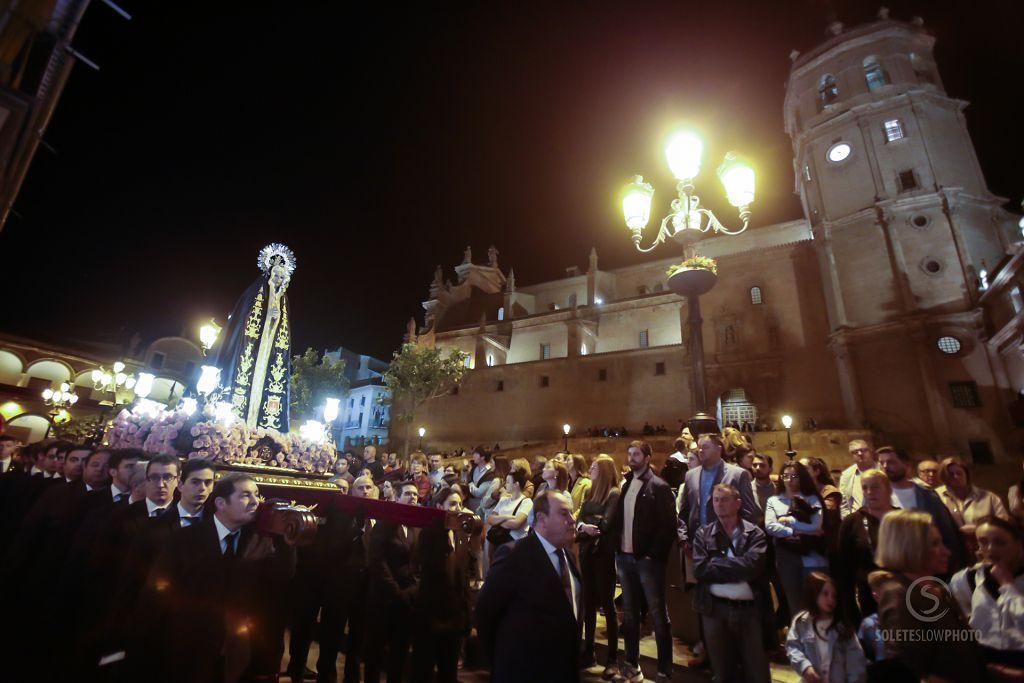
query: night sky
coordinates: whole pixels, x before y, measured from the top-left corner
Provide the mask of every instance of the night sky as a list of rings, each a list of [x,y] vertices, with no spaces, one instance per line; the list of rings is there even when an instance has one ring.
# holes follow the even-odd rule
[[[705,159],[697,187],[704,203],[736,222],[713,173],[725,151],[735,148],[753,161],[759,174],[754,226],[801,217],[781,111],[791,49],[807,51],[824,40],[826,23],[833,14],[851,26],[874,18],[877,3],[802,0],[742,2],[468,2],[374,3],[201,3],[119,0],[135,17],[129,23],[94,1],[75,40],[76,48],[102,66],[99,73],[77,64],[41,149],[0,239],[6,285],[4,331],[55,341],[177,334],[214,315],[223,321],[238,296],[257,274],[255,256],[268,241],[283,241],[295,251],[299,264],[290,289],[294,348],[344,346],[387,359],[400,342],[409,316],[417,313],[438,262],[449,276],[469,243],[479,264],[493,242],[521,285],[561,277],[570,264],[585,267],[589,248],[596,245],[602,269],[641,262],[621,221],[618,193],[633,173],[642,172],[656,185],[655,215],[664,215],[673,184],[661,154],[665,135],[678,123],[693,123],[706,138]],[[886,3],[897,20],[920,14],[936,38],[939,67],[949,94],[970,101],[967,120],[991,189],[1017,206],[1024,188],[1018,155],[1024,144],[1019,112],[1024,2],[930,0]]]

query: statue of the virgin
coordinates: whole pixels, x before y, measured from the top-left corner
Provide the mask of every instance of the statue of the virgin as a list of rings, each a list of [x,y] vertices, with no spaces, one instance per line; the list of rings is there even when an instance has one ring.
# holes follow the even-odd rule
[[[225,329],[210,353],[211,360],[221,371],[220,376],[225,400],[230,402],[235,415],[253,428],[262,427],[287,433],[289,426],[290,333],[286,292],[295,268],[295,255],[286,245],[274,243],[263,248],[257,258],[261,274],[243,294],[236,304]]]

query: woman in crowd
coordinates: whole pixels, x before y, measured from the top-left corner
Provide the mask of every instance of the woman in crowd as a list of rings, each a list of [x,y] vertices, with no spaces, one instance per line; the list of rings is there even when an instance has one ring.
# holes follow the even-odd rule
[[[546,462],[542,471],[542,482],[537,491],[537,494],[547,490],[553,490],[569,495],[568,486],[568,470],[559,460],[551,459]]]
[[[838,600],[835,585],[829,575],[815,571],[809,575],[805,584],[803,597],[806,608],[794,617],[786,641],[786,654],[793,669],[801,676],[803,681],[814,681],[822,683],[862,683],[866,677],[866,660],[859,641],[848,624],[837,615]]]
[[[784,463],[780,473],[783,489],[782,493],[769,498],[765,512],[765,525],[767,533],[774,539],[776,567],[792,615],[799,611],[803,585],[807,576],[814,570],[828,572],[822,523],[822,505],[809,471],[798,460]]]
[[[911,671],[916,678],[930,681],[980,681],[985,679],[978,646],[970,637],[964,637],[968,626],[957,603],[943,582],[934,578],[948,572],[950,554],[929,513],[915,510],[895,510],[885,515],[879,528],[875,562],[882,570],[871,575],[870,581],[878,597],[879,628],[888,633],[915,633],[913,637],[887,639],[885,647],[887,660],[894,660]],[[960,633],[959,637],[941,637],[943,633]]]
[[[992,492],[972,485],[970,473],[965,463],[957,457],[949,457],[942,461],[940,467],[940,478],[945,486],[939,488],[938,493],[960,527],[969,545],[969,550],[974,549],[975,528],[978,521],[984,518],[993,516],[1008,520],[1009,515],[999,496]]]
[[[806,466],[811,474],[816,486],[817,486],[822,500],[825,504],[826,509],[830,509],[834,503],[835,509],[838,510],[841,503],[841,493],[836,486],[831,474],[826,463],[821,458],[815,457],[800,458],[800,462]]]
[[[991,664],[1007,666],[1019,670],[1020,680],[1024,679],[1024,543],[1019,525],[998,517],[981,519],[976,528],[980,561],[976,566],[967,568],[954,575],[951,581],[951,589],[964,613],[968,615],[971,628],[980,632],[979,639],[984,659]]]
[[[732,427],[727,427],[722,430],[722,438],[724,449],[723,454],[723,458],[730,463],[736,464],[739,449],[751,449],[751,444],[745,435],[737,429]]]
[[[505,478],[505,486],[508,496],[501,498],[486,520],[490,526],[486,535],[488,559],[502,545],[513,542],[525,536],[529,530],[528,518],[533,509],[532,500],[524,496],[522,491],[526,481],[526,474],[518,470],[509,473]]]
[[[496,476],[488,483],[480,497],[480,503],[478,508],[475,512],[482,520],[487,520],[490,514],[495,508],[503,495],[508,495],[504,488],[505,477],[509,474],[510,467],[508,461],[504,458],[494,458],[492,461],[494,465]]]
[[[863,497],[863,506],[842,521],[838,536],[836,560],[833,564],[833,574],[837,580],[844,616],[853,623],[859,623],[864,618],[877,612],[877,606],[868,582],[869,574],[879,568],[875,563],[879,527],[885,516],[893,511],[891,483],[885,473],[877,469],[871,469],[861,474],[861,482]]]
[[[528,478],[525,486],[523,489],[523,494],[527,497],[533,499],[535,490],[535,487],[531,479],[531,470],[530,465],[527,459],[520,457],[512,460],[511,465],[511,471],[519,470],[524,472]]]
[[[618,646],[618,627],[614,601],[616,578],[614,543],[603,538],[620,495],[620,480],[614,460],[609,455],[601,454],[590,464],[590,479],[592,483],[580,511],[577,527],[577,539],[586,613],[584,617],[584,650],[582,667],[586,668],[595,662],[594,642],[595,638],[597,609],[601,608],[606,616],[607,648],[606,666],[602,675],[604,679],[614,678],[618,672],[617,664]]]
[[[380,484],[380,500],[385,501],[395,501],[395,494],[394,487],[391,481],[386,479]]]
[[[580,510],[587,493],[591,487],[592,483],[585,457],[580,454],[572,454],[569,458],[567,471],[569,479],[569,483],[568,488],[570,492],[573,503],[573,510],[574,516],[578,514]]]

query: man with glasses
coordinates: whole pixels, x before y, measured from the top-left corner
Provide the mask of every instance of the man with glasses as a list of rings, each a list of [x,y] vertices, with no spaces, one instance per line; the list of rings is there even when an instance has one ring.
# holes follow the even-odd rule
[[[841,514],[843,518],[861,507],[863,499],[860,477],[863,472],[877,467],[877,462],[874,451],[866,440],[856,439],[849,442],[848,450],[854,462],[841,473],[839,489],[842,495]]]
[[[110,520],[109,527],[102,541],[102,551],[107,560],[103,563],[116,579],[113,591],[114,600],[108,607],[102,628],[105,642],[103,656],[129,651],[138,623],[145,621],[146,617],[139,608],[139,595],[157,556],[167,543],[172,533],[180,529],[178,508],[171,504],[180,473],[180,462],[175,456],[157,455],[150,460],[145,469],[145,498],[116,511]]]

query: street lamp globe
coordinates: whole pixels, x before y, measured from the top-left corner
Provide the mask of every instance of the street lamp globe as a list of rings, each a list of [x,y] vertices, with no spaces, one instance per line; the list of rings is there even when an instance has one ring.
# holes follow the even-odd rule
[[[423,426],[418,429],[418,434],[421,439],[425,436],[426,432],[426,430]]]
[[[717,171],[719,177],[725,189],[728,200],[733,207],[742,208],[747,206],[753,202],[755,194],[755,176],[752,167],[744,161],[734,152],[728,152],[724,161]]]
[[[338,418],[340,400],[337,398],[329,397],[325,399],[324,418],[326,422],[333,422]]]
[[[572,427],[568,424],[563,424],[563,433],[567,436],[570,432]]]
[[[793,422],[793,418],[789,415],[783,415],[781,419],[784,428],[788,430],[792,427]]]
[[[214,391],[219,384],[220,369],[214,366],[203,365],[201,369],[201,374],[196,386],[198,392],[205,396]]]
[[[134,391],[137,397],[142,398],[148,397],[152,390],[155,377],[152,373],[143,372],[139,374],[134,386]]]
[[[100,384],[104,376],[103,370],[97,369],[93,369],[91,373],[91,378],[94,384]]]
[[[626,225],[633,231],[641,231],[649,222],[654,191],[653,186],[643,180],[643,176],[635,175],[632,183],[628,184],[623,192],[622,206]]]
[[[698,136],[689,131],[680,131],[673,134],[670,138],[665,151],[667,162],[676,180],[684,181],[691,180],[699,174],[703,146],[703,142]]]
[[[54,392],[51,388],[47,388],[43,390],[42,395],[43,399],[48,401],[54,396]]]
[[[122,373],[125,368],[125,364],[123,362],[117,361],[112,366],[114,373]]]
[[[209,351],[215,343],[222,329],[213,319],[202,325],[199,331],[199,337],[204,350]]]

